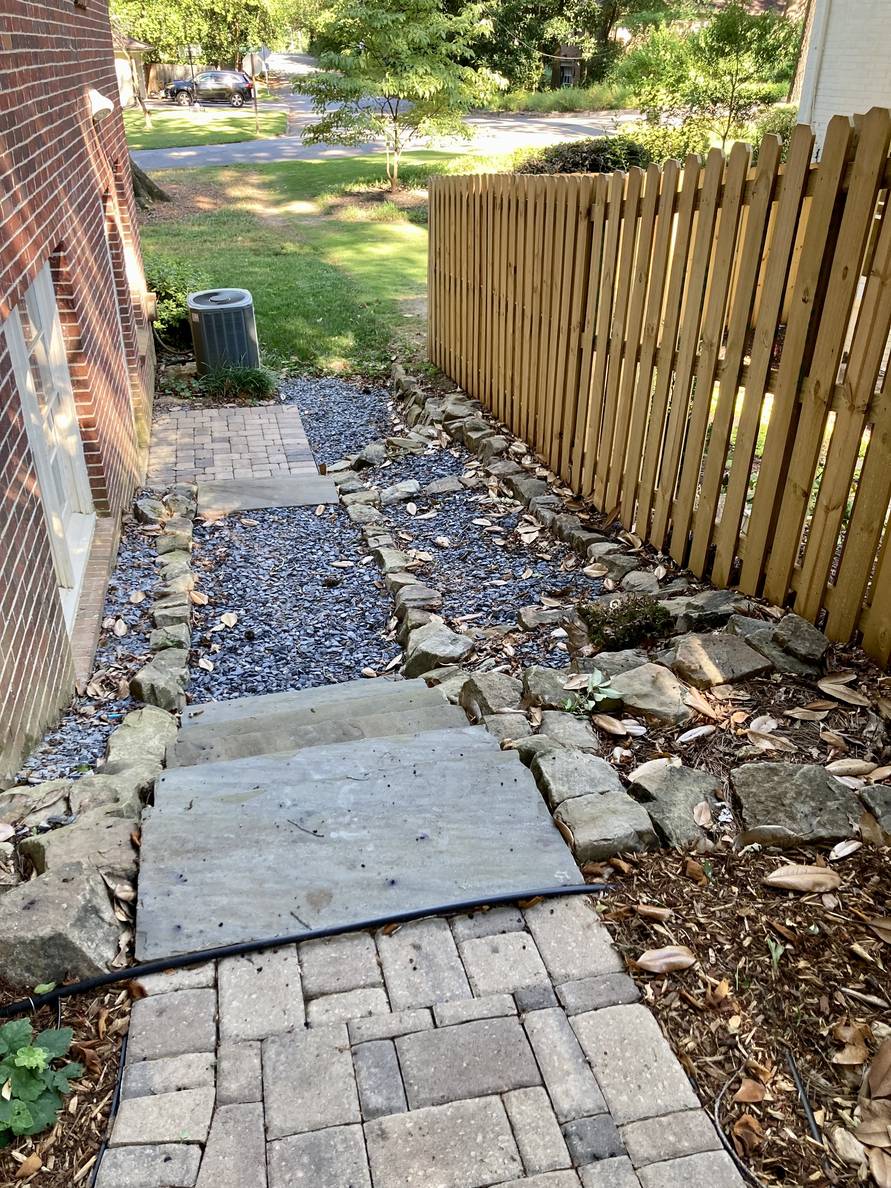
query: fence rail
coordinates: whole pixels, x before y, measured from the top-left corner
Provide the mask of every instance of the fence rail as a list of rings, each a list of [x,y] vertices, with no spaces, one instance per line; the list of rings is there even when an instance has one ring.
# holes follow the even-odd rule
[[[563,176],[478,175],[432,179],[430,192],[429,351],[432,360],[522,438],[574,491],[700,576],[791,606],[843,642],[859,630],[865,648],[884,665],[891,654],[891,389],[887,373],[891,314],[890,112],[875,108],[854,122],[838,116],[829,125],[819,163],[812,163],[814,137],[806,125],[795,128],[784,164],[777,137],[766,136],[753,167],[748,146],[629,173]]]

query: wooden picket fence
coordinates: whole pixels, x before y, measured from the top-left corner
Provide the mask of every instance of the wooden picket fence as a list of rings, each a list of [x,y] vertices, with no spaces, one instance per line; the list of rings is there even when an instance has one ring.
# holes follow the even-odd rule
[[[429,358],[526,442],[572,490],[696,574],[793,608],[843,642],[859,631],[865,648],[885,665],[891,653],[891,390],[887,374],[891,320],[891,215],[889,207],[891,112],[875,108],[864,117],[832,119],[816,165],[810,128],[796,127],[783,164],[778,138],[766,137],[753,167],[747,145],[646,169],[608,175],[536,176],[486,174],[432,179],[430,191]]]

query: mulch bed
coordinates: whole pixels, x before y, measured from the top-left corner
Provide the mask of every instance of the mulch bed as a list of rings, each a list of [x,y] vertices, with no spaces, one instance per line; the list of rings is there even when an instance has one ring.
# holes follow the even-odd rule
[[[891,849],[867,845],[830,865],[843,879],[837,892],[805,895],[763,886],[763,877],[785,862],[826,862],[813,850],[777,855],[756,850],[739,853],[723,845],[698,855],[666,851],[628,856],[586,868],[587,878],[609,880],[615,888],[602,899],[602,915],[639,986],[710,1112],[721,1093],[720,1122],[742,1161],[764,1185],[851,1185],[864,1182],[855,1168],[842,1162],[832,1138],[837,1127],[849,1130],[864,1074],[882,1041],[891,1035],[891,919]],[[645,952],[674,945],[687,946],[698,960],[689,968],[664,974],[647,973],[634,964]],[[791,1052],[825,1142],[819,1145],[810,1135],[804,1109],[787,1062]]]
[[[37,1188],[80,1188],[91,1184],[98,1152],[105,1137],[117,1082],[121,1045],[129,1025],[131,999],[128,987],[120,985],[91,996],[80,996],[62,1001],[60,1017],[55,1007],[44,1007],[34,1013],[31,1022],[36,1030],[61,1026],[74,1030],[70,1058],[84,1065],[84,1075],[72,1084],[73,1089],[51,1131],[29,1138],[22,1138],[0,1152],[0,1187],[9,1188],[32,1184]],[[0,980],[0,1006],[22,999],[22,994]]]

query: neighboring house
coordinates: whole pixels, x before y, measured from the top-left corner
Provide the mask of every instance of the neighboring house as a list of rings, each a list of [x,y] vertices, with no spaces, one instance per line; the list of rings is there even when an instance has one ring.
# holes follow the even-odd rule
[[[3,0],[0,16],[0,570],[0,786],[15,774],[22,754],[53,720],[88,672],[98,630],[105,585],[119,535],[121,515],[143,473],[151,411],[154,360],[125,136],[120,108],[107,0]]]
[[[113,22],[112,27],[112,35],[119,96],[122,107],[134,106],[147,98],[146,84],[145,55],[153,50],[153,45],[133,39]]]
[[[802,52],[803,68],[799,66],[800,90],[798,119],[814,128],[820,146],[830,117],[835,114],[852,115],[864,113],[874,106],[891,107],[891,0],[812,0]]]

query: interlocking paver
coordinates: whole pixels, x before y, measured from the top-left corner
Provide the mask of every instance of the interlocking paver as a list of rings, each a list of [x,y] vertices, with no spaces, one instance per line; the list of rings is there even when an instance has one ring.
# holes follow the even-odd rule
[[[123,1077],[121,1093],[123,1099],[161,1094],[190,1088],[213,1087],[215,1083],[215,1061],[212,1053],[187,1053],[187,1054],[150,1061],[140,1061],[128,1063]]]
[[[481,910],[468,915],[455,916],[451,920],[451,926],[454,937],[459,942],[476,938],[512,932],[525,932],[525,924],[522,914],[518,909],[504,906],[485,910]]]
[[[178,990],[208,988],[215,984],[216,969],[212,962],[193,968],[175,969],[139,978],[138,982],[148,996],[173,992]]]
[[[523,1168],[504,1107],[499,1097],[484,1097],[380,1118],[365,1124],[365,1136],[374,1188],[467,1188],[471,1185],[494,1185],[521,1175]]]
[[[352,1053],[362,1115],[366,1121],[384,1115],[404,1112],[407,1108],[402,1078],[393,1040],[376,1040],[356,1047]]]
[[[328,939],[305,942],[298,947],[302,975],[303,991],[306,999],[368,987],[382,986],[383,979],[373,938],[368,933],[351,933]]]
[[[579,1173],[583,1188],[640,1188],[640,1182],[629,1159],[624,1156],[602,1161],[580,1169]]]
[[[199,1145],[171,1144],[109,1148],[103,1155],[94,1188],[194,1188],[199,1169],[202,1151]]]
[[[268,1145],[268,1188],[371,1188],[362,1129],[360,1125],[348,1125],[318,1130],[285,1138]]]
[[[327,995],[309,1001],[306,1005],[307,1022],[313,1026],[347,1021],[377,1014],[383,1014],[389,1012],[389,1005],[385,991],[380,987],[369,987]]]
[[[505,1183],[499,1184],[496,1188],[579,1188],[579,1179],[575,1172],[570,1170],[563,1170],[530,1177],[525,1177]]]
[[[224,960],[219,963],[218,982],[221,1040],[238,1041],[259,1039],[302,1026],[305,1018],[298,958],[295,948],[289,947]]]
[[[215,1093],[213,1088],[198,1088],[153,1096],[132,1098],[121,1102],[115,1120],[109,1146],[163,1143],[202,1143],[206,1141],[214,1106]]]
[[[571,1167],[572,1161],[545,1089],[533,1087],[513,1091],[504,1095],[504,1102],[525,1169],[531,1175]]]
[[[550,981],[541,984],[522,988],[515,991],[513,996],[517,1006],[518,1011],[522,1014],[558,1006],[558,1000]]]
[[[569,1022],[560,1007],[526,1014],[523,1021],[558,1119],[562,1122],[606,1112],[607,1108],[604,1098]]]
[[[672,1052],[655,1019],[642,1004],[610,1007],[572,1017],[572,1026],[594,1071],[614,1119],[618,1125],[698,1106],[698,1101],[683,1070]]]
[[[623,973],[612,973],[563,983],[557,989],[557,994],[567,1014],[572,1015],[610,1006],[634,1003],[639,1000],[640,994],[632,979]]]
[[[348,1025],[351,1042],[357,1044],[377,1039],[390,1038],[400,1035],[433,1028],[433,1018],[429,1008],[418,1009],[396,1011],[390,1014],[378,1015],[349,1021]]]
[[[429,919],[406,925],[390,935],[379,934],[377,942],[389,996],[394,1009],[428,1006],[438,1002],[471,997],[471,992],[459,954],[447,922],[441,919]]]
[[[594,908],[586,897],[576,896],[557,900],[546,900],[525,910],[525,917],[545,965],[555,984],[624,970],[622,959],[614,948],[607,930],[597,917]]]
[[[745,1188],[745,1184],[729,1155],[724,1150],[687,1156],[679,1159],[658,1163],[639,1169],[638,1175],[642,1188]]]
[[[721,1144],[712,1122],[704,1110],[695,1109],[628,1124],[622,1128],[622,1135],[628,1154],[636,1168],[649,1164],[670,1160],[693,1154],[721,1149]]]
[[[433,1011],[437,1026],[443,1027],[475,1020],[517,1014],[516,1002],[510,994],[498,994],[484,997],[434,1004]]]
[[[517,990],[550,982],[548,974],[531,936],[527,933],[512,932],[501,935],[472,939],[459,943],[459,951],[469,980],[475,994],[480,996],[513,992]]]
[[[197,1052],[214,1052],[216,1045],[216,993],[212,988],[184,990],[140,999],[132,1005],[128,1044],[128,1060],[148,1060]]]
[[[217,1055],[217,1100],[219,1105],[239,1104],[262,1101],[261,1044],[256,1042],[220,1043]]]
[[[263,1042],[263,1072],[267,1135],[269,1139],[360,1121],[360,1112],[346,1024],[335,1024],[303,1031],[275,1036]]]
[[[541,1083],[538,1067],[521,1025],[516,1018],[496,1018],[476,1021],[397,1038],[396,1045],[409,1104],[412,1109],[442,1104],[464,1098],[481,1097]]]
[[[222,1106],[216,1110],[201,1165],[196,1188],[267,1188],[266,1155],[263,1108],[261,1103]]]
[[[563,1128],[563,1134],[575,1165],[579,1166],[605,1159],[617,1157],[625,1153],[624,1145],[614,1122],[609,1114],[600,1114],[593,1117],[581,1118],[568,1123]]]

